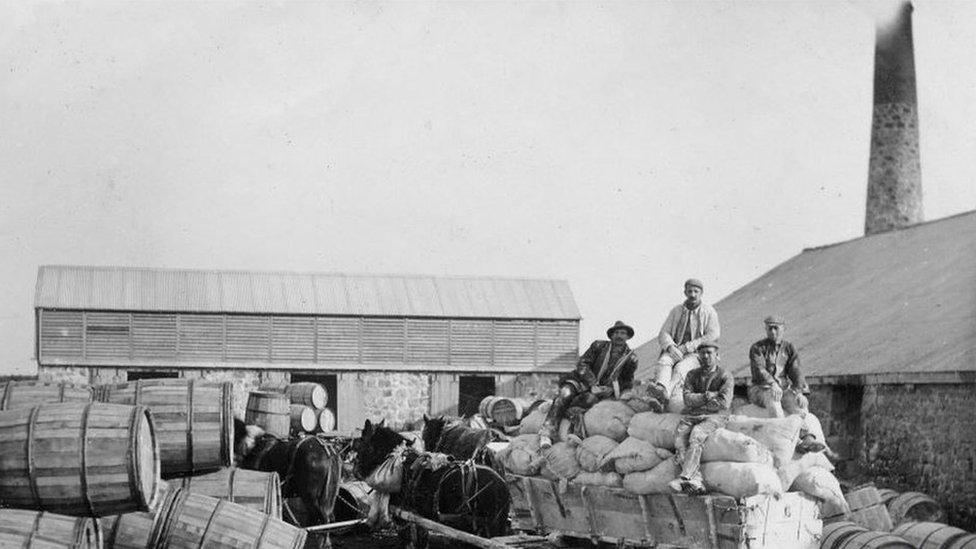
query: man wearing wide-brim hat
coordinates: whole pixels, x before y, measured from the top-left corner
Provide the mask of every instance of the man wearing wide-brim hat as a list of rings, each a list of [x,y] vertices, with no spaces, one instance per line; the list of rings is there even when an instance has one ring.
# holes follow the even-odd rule
[[[606,331],[609,341],[601,340],[594,341],[578,360],[576,367],[573,371],[560,377],[559,392],[553,401],[540,430],[540,446],[546,447],[551,445],[566,409],[572,405],[587,409],[600,400],[617,396],[622,392],[631,389],[638,362],[633,350],[626,344],[634,335],[634,329],[622,321],[618,321]]]

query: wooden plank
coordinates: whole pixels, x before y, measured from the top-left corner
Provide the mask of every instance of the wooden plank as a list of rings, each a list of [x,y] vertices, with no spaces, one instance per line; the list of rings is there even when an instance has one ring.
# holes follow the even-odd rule
[[[363,391],[359,374],[352,372],[342,372],[337,374],[337,394],[335,395],[337,422],[337,430],[345,434],[355,434],[357,429],[361,429],[366,418],[362,399]]]
[[[401,519],[418,525],[452,539],[484,549],[511,549],[508,545],[458,530],[434,521],[425,518],[394,506],[390,506],[390,514]]]

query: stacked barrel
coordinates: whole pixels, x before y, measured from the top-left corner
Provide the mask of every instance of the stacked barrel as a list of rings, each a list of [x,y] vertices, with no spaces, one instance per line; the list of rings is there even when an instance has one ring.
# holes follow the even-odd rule
[[[150,549],[176,547],[241,547],[297,549],[304,545],[306,532],[281,521],[282,504],[278,474],[233,469],[233,400],[231,384],[169,378],[90,387],[72,384],[12,381],[0,386],[0,508],[0,547]]]
[[[976,549],[976,535],[940,522],[946,515],[940,505],[927,495],[917,492],[900,493],[890,489],[878,489],[872,484],[865,484],[853,488],[844,495],[851,509],[849,516],[826,517],[821,544],[821,549],[898,548],[939,549],[963,549],[969,547]]]
[[[106,548],[137,549],[179,547],[258,547],[268,549],[296,549],[302,547],[306,536],[305,531],[282,522],[282,503],[278,473],[234,469],[234,416],[233,387],[231,382],[216,383],[190,379],[156,379],[95,387],[94,394],[98,401],[144,405],[151,410],[159,437],[159,452],[162,476],[166,481],[160,495],[147,510],[102,519]]]
[[[305,433],[328,432],[334,430],[336,422],[334,413],[327,407],[329,400],[328,392],[321,384],[312,382],[300,382],[287,384],[266,385],[249,395],[245,420],[249,424],[258,425],[271,434],[284,438]]]
[[[122,513],[147,511],[160,490],[160,468],[158,440],[151,412],[145,405],[92,402],[88,386],[30,381],[6,381],[2,386],[0,407],[0,507],[0,547],[101,548],[104,544],[98,518]]]

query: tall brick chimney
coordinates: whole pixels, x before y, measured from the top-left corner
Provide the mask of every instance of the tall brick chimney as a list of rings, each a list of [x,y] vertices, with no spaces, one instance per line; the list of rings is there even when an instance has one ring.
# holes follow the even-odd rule
[[[878,26],[876,33],[874,84],[874,100],[865,225],[865,234],[870,235],[918,223],[924,219],[920,166],[918,117],[911,16],[913,9],[909,1],[899,3],[895,17]]]

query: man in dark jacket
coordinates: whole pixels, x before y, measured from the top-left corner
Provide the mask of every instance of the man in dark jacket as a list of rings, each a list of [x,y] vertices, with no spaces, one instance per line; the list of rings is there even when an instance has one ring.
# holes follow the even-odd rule
[[[807,396],[810,391],[801,368],[799,355],[792,343],[784,339],[785,321],[780,316],[769,316],[764,321],[767,337],[754,343],[750,348],[751,381],[748,391],[749,400],[752,404],[768,409],[771,417],[782,417],[795,414],[803,418],[804,424],[797,450],[802,453],[828,450],[828,455],[834,455],[825,447],[822,427],[818,418],[809,412]]]
[[[609,341],[595,340],[579,359],[574,372],[561,376],[559,392],[553,401],[540,430],[540,446],[544,448],[550,446],[566,409],[572,405],[587,409],[600,400],[616,396],[632,388],[634,373],[638,365],[637,358],[626,342],[635,335],[633,328],[621,321],[618,321],[606,331]]]
[[[734,379],[730,373],[719,367],[718,345],[713,342],[706,342],[698,347],[700,366],[687,374],[684,381],[683,389],[684,407],[681,420],[676,430],[675,441],[676,450],[675,459],[681,468],[680,476],[669,484],[672,490],[693,494],[703,494],[705,490],[700,471],[700,460],[703,446],[708,437],[727,423],[734,389]]]

